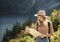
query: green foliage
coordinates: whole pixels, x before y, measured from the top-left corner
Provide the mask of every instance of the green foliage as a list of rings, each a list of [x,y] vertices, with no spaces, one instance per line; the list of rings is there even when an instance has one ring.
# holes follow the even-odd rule
[[[60,37],[58,33],[58,32],[59,31],[55,32],[51,38],[51,42],[60,42]]]
[[[25,42],[35,42],[34,39],[29,36],[25,36],[24,39]]]
[[[19,42],[19,39],[12,39],[10,40],[8,41],[10,42]]]
[[[58,27],[59,24],[58,19],[55,19],[53,23],[54,31],[57,31]]]
[[[18,38],[9,40],[9,42],[35,42],[34,39],[29,36],[25,36],[25,37]]]
[[[0,42],[2,42],[1,39]]]
[[[51,16],[51,20],[53,23],[54,31],[57,31],[59,23],[60,23],[60,8],[59,10],[55,9],[54,8],[53,13],[52,11],[50,18]]]

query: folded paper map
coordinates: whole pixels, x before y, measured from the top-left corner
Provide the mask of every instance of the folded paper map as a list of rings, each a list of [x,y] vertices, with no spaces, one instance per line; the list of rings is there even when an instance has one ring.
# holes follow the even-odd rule
[[[26,28],[26,30],[28,30],[30,34],[34,36],[35,37],[40,36],[42,34],[40,33],[36,30],[32,28]]]

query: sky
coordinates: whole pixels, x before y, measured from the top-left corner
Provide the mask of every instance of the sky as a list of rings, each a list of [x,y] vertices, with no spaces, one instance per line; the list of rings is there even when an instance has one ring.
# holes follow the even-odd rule
[[[22,24],[22,22],[23,24],[25,20],[30,18],[30,17],[34,19],[36,19],[34,16],[35,13],[36,15],[39,10],[45,10],[46,11],[46,15],[50,15],[50,12],[54,9],[59,9],[60,7],[60,0],[0,0],[0,40],[2,40],[3,34],[4,33],[6,28],[11,29],[12,29],[14,23],[19,22]]]

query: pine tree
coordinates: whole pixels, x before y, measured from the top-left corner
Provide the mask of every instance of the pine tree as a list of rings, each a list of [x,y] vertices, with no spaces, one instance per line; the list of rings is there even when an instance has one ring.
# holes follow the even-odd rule
[[[12,31],[12,38],[15,38],[20,31],[21,31],[21,27],[19,23],[17,21],[16,24],[14,24]]]
[[[11,34],[10,29],[9,31],[7,27],[6,30],[6,31],[3,36],[3,42],[8,42],[10,38],[10,32]]]

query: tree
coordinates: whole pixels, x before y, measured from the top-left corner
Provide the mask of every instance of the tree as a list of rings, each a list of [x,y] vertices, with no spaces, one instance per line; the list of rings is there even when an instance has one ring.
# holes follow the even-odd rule
[[[27,25],[28,26],[30,27],[30,26],[33,22],[32,18],[30,18],[24,22],[22,26],[23,31]]]
[[[33,21],[32,18],[30,18],[26,21],[26,25],[29,26],[30,26]]]
[[[21,31],[21,27],[19,23],[17,21],[16,24],[14,24],[12,31],[12,38],[15,38],[20,31]]]
[[[10,38],[10,32],[11,34],[10,29],[9,31],[7,27],[6,30],[6,31],[3,36],[3,42],[8,42]]]

